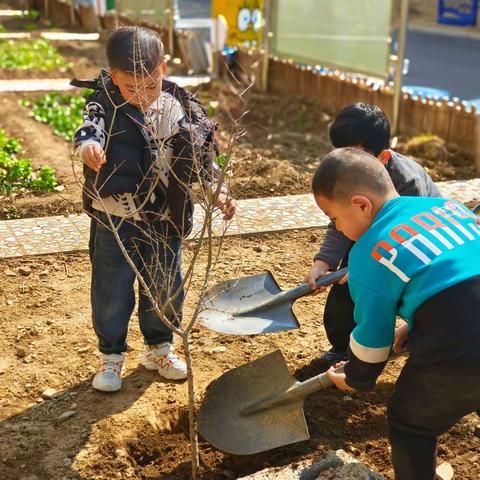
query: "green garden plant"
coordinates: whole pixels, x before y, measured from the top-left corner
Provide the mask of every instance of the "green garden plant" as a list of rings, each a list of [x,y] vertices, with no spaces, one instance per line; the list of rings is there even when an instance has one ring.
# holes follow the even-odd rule
[[[38,11],[34,9],[30,10],[27,10],[23,11],[22,16],[24,18],[30,19],[33,20],[38,20],[40,15]]]
[[[0,68],[11,69],[23,69],[21,70],[32,69],[45,71],[59,68],[68,68],[70,65],[59,53],[55,47],[45,40],[38,39],[29,41],[20,41],[6,40],[0,41]]]
[[[53,191],[58,183],[52,168],[47,166],[35,171],[29,159],[21,158],[17,158],[17,154],[21,152],[21,145],[19,141],[8,136],[4,130],[0,128],[0,195],[7,195],[15,192],[28,190],[39,191]]]
[[[70,142],[75,131],[81,124],[83,120],[83,111],[86,102],[85,97],[91,94],[91,90],[84,90],[83,95],[64,95],[57,92],[51,92],[32,101],[25,99],[21,100],[21,104],[27,108],[31,108],[35,119],[40,122],[45,123],[51,126],[55,134],[64,138]]]

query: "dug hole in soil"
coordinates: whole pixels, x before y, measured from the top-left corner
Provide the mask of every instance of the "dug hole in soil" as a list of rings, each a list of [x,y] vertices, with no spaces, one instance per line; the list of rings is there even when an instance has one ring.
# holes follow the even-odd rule
[[[0,360],[0,468],[2,480],[70,479],[109,480],[116,478],[182,480],[190,476],[186,383],[162,381],[157,374],[137,365],[143,347],[136,317],[132,320],[123,389],[115,394],[102,394],[91,389],[91,380],[98,364],[96,341],[90,322],[89,293],[90,266],[86,253],[5,260],[0,262],[2,274],[0,292],[1,317]],[[222,453],[202,440],[200,446],[201,478],[208,480],[233,479],[269,466],[280,466],[300,460],[319,457],[329,450],[342,448],[392,480],[386,427],[385,406],[404,361],[399,359],[389,363],[374,392],[346,394],[333,388],[313,395],[306,400],[305,413],[311,436],[310,440],[254,456],[238,457]],[[208,384],[226,371],[280,348],[292,373],[301,380],[318,373],[315,360],[328,347],[321,323],[325,294],[298,300],[293,307],[301,325],[298,330],[254,337],[220,335],[198,326],[191,336],[198,407]],[[322,239],[324,232],[315,230],[225,239],[224,251],[214,273],[212,284],[225,278],[271,270],[282,288],[292,287],[301,282]],[[471,480],[480,478],[480,440],[472,434],[479,417],[471,414],[440,439],[439,459],[453,464],[457,478]],[[61,393],[52,400],[44,400],[41,395],[49,387]],[[193,306],[187,300],[186,319]],[[198,265],[203,266],[207,258],[202,254]],[[187,257],[191,248],[187,243],[184,250]],[[183,350],[177,341],[179,354]],[[226,351],[216,350],[221,345]]]

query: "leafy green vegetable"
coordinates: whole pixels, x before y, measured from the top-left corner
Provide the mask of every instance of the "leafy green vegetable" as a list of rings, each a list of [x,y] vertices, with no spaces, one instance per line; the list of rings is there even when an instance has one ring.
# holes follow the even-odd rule
[[[223,173],[224,172],[225,173],[229,164],[230,157],[227,154],[223,153],[221,154],[219,154],[215,159],[216,162],[219,166]]]
[[[40,15],[38,11],[34,9],[30,10],[25,10],[22,12],[22,16],[23,18],[27,18],[32,20],[36,20],[38,19]]]
[[[0,194],[9,194],[13,192],[26,190],[47,191],[54,191],[57,181],[52,167],[43,167],[37,172],[35,172],[30,160],[25,158],[17,159],[16,154],[21,151],[21,144],[15,139],[7,136],[6,132],[0,128]]]
[[[26,41],[0,40],[0,67],[7,69],[32,69],[45,71],[57,68],[66,68],[70,66],[59,53],[55,47],[45,40],[35,39],[36,40]]]
[[[86,97],[93,92],[87,89],[83,91],[83,95],[66,95],[55,92],[51,92],[44,96],[38,98],[32,102],[26,99],[21,100],[20,103],[24,106],[32,109],[34,118],[38,121],[50,125],[56,135],[63,137],[70,142],[76,129],[82,124],[83,118],[83,112],[86,102]]]

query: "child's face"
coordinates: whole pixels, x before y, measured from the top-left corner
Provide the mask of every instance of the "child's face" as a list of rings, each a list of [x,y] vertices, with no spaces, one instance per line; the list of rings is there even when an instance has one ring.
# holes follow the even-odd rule
[[[374,208],[369,198],[362,195],[354,195],[348,201],[342,202],[334,200],[330,200],[320,195],[315,195],[315,200],[318,206],[335,224],[336,229],[350,239],[354,241],[358,240],[363,233],[368,229],[374,217]]]
[[[123,71],[117,69],[109,71],[114,84],[117,86],[123,98],[129,103],[143,110],[149,106],[160,97],[162,82],[164,76],[166,72],[166,63],[162,61],[150,75],[146,73],[141,75]]]

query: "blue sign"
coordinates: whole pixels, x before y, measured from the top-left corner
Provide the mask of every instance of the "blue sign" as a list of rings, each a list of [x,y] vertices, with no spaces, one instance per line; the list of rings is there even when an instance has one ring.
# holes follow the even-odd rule
[[[474,26],[477,24],[478,0],[439,0],[438,11],[438,23],[465,26]]]

